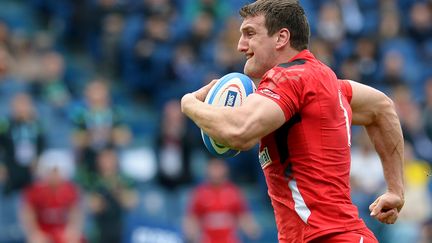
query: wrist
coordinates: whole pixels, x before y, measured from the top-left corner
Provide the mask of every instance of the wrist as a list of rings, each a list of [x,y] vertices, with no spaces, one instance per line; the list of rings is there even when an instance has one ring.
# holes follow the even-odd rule
[[[404,190],[402,189],[388,188],[387,192],[388,190],[388,192],[397,196],[401,199],[404,200]]]

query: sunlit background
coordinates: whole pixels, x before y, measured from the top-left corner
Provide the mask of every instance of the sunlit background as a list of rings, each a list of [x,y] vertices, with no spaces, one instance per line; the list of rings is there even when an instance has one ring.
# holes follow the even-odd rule
[[[225,167],[207,167],[209,158],[201,141],[200,130],[180,113],[179,100],[183,94],[197,89],[207,82],[230,72],[243,70],[244,57],[236,51],[240,22],[237,12],[246,0],[0,0],[0,190],[0,243],[47,242],[36,222],[41,217],[50,224],[42,226],[60,239],[54,242],[70,242],[74,239],[96,242],[170,243],[197,242],[203,227],[238,231],[239,242],[278,242],[273,213],[266,191],[266,187],[255,148],[227,161],[230,185],[237,194],[226,196],[226,200],[236,206],[221,212],[207,212],[201,208],[207,202],[194,191],[201,184],[224,179]],[[406,203],[396,224],[390,226],[379,223],[369,216],[368,205],[386,189],[380,161],[363,130],[358,127],[353,128],[351,187],[353,201],[358,207],[361,216],[382,243],[432,243],[431,165],[432,161],[432,1],[396,0],[344,0],[324,1],[302,0],[312,31],[310,47],[315,56],[331,67],[340,78],[351,79],[380,89],[394,100],[403,128],[405,140],[405,161]],[[69,225],[65,234],[55,225]],[[56,203],[43,204],[49,198]]]

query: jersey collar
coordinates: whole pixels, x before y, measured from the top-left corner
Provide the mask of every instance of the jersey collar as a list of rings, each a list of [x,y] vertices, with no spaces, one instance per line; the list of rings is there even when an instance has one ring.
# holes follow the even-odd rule
[[[306,60],[315,59],[315,58],[311,52],[307,49],[300,51],[298,54],[291,58],[288,62],[292,62],[298,59],[304,59]]]

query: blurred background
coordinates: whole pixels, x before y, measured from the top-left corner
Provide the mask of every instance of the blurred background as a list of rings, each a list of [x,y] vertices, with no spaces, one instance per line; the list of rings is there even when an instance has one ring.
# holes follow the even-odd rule
[[[244,58],[236,49],[241,21],[236,13],[247,0],[0,0],[0,242],[114,242],[158,243],[203,242],[236,242],[277,242],[277,233],[264,179],[258,162],[256,148],[225,161],[209,157],[201,141],[199,129],[181,114],[179,100],[184,93],[196,90],[204,84],[229,72],[243,70]],[[368,206],[385,188],[380,161],[362,128],[353,127],[351,184],[353,201],[358,206],[360,214],[381,242],[432,243],[431,165],[432,161],[432,1],[396,0],[343,0],[325,1],[301,0],[310,22],[312,34],[310,49],[322,61],[332,67],[340,78],[351,79],[380,89],[394,100],[403,128],[406,146],[405,151],[406,204],[397,223],[391,226],[380,224],[369,216]]]

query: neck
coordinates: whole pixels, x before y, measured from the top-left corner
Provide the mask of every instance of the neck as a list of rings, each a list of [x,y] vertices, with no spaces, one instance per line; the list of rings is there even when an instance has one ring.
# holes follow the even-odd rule
[[[278,60],[277,66],[278,65],[284,63],[286,63],[292,59],[293,58],[301,52],[297,50],[292,48],[290,48],[286,50],[287,51],[283,53]]]

